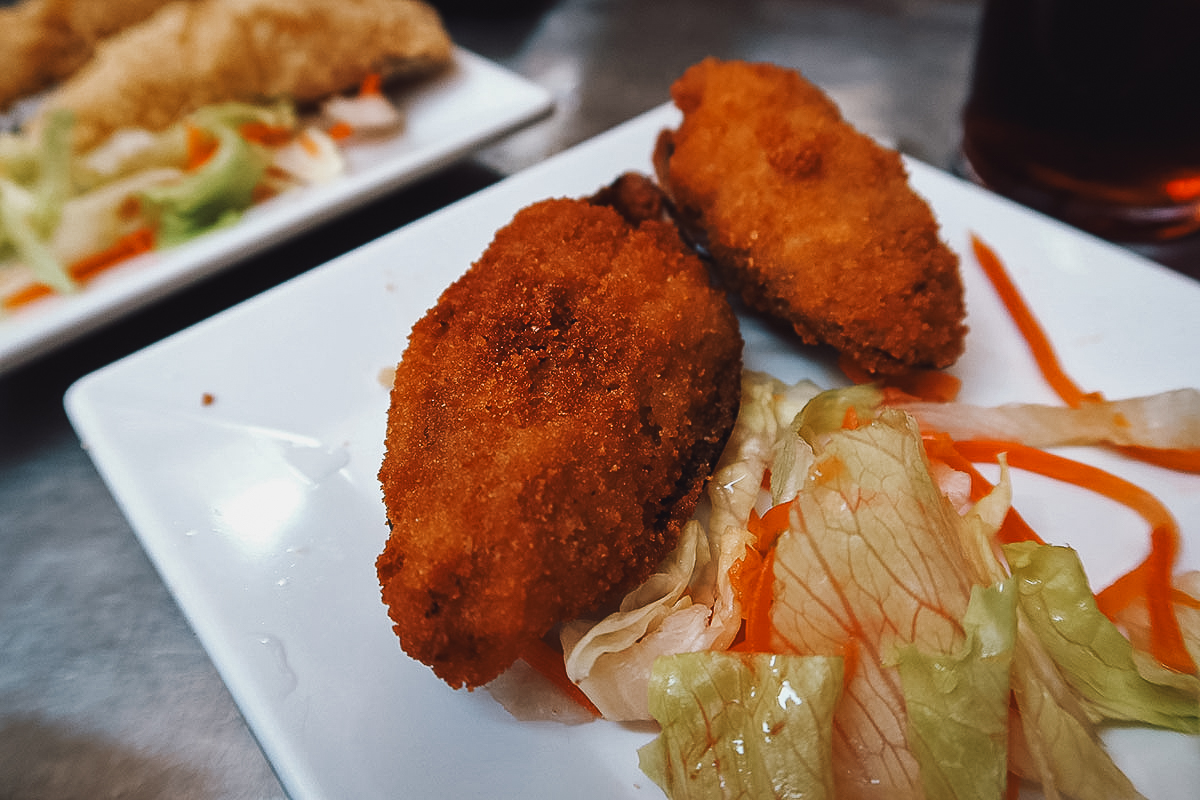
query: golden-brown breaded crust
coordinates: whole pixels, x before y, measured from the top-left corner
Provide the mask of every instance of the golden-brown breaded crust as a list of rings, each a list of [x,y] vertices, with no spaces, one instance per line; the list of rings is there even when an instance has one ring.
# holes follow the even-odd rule
[[[723,276],[753,308],[787,321],[806,342],[830,344],[863,369],[878,373],[896,373],[911,367],[946,367],[964,351],[965,307],[957,257],[939,238],[938,226],[928,205],[910,189],[900,155],[880,146],[845,122],[831,99],[796,72],[772,65],[707,60],[688,69],[672,88],[673,99],[684,115],[679,130],[661,135],[654,157],[659,179],[676,206],[682,226],[704,242]]]
[[[86,63],[101,40],[148,17],[169,0],[26,0],[16,5],[0,9],[0,90],[0,109],[18,99],[40,90],[70,75]]]
[[[671,224],[647,220],[634,229],[613,209],[578,200],[555,199],[533,204],[500,230],[480,260],[444,293],[435,307],[415,325],[395,378],[387,424],[386,454],[379,474],[392,533],[377,563],[383,597],[404,650],[453,686],[480,686],[495,677],[556,625],[643,581],[673,548],[732,427],[739,399],[742,343],[733,311]]]
[[[256,102],[285,96],[303,104],[356,86],[371,72],[388,77],[418,75],[444,68],[453,60],[452,44],[435,9],[417,0],[217,0],[174,1],[143,22],[105,41],[89,64],[50,95],[45,109],[64,108],[74,111],[77,119],[76,146],[86,151],[122,126],[161,130],[201,106],[228,101]]]

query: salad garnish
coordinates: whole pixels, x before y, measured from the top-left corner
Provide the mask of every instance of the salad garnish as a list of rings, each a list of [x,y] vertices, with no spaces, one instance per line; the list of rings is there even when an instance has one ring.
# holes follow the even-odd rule
[[[1175,574],[1181,533],[1169,509],[1149,491],[1107,471],[1042,448],[1070,444],[1100,444],[1168,466],[1167,454],[1184,454],[1183,469],[1200,444],[1194,431],[1195,389],[1114,402],[1081,389],[1070,378],[1026,306],[1023,334],[1036,341],[1036,360],[1065,396],[1066,408],[1026,405],[985,410],[956,403],[956,382],[920,374],[823,392],[809,381],[790,386],[761,372],[744,374],[742,411],[709,486],[709,502],[657,576],[627,597],[617,613],[599,621],[570,623],[562,631],[567,673],[609,719],[658,719],[662,733],[640,753],[643,769],[672,797],[727,797],[773,784],[779,796],[900,797],[1013,797],[1023,779],[1036,783],[1047,798],[1109,799],[1141,796],[1107,753],[1098,733],[1105,724],[1137,724],[1200,735],[1200,573]],[[1151,548],[1142,562],[1099,592],[1090,587],[1075,551],[1046,542],[1012,507],[1012,469],[1035,472],[1124,504],[1146,520]],[[835,670],[841,674],[840,692],[816,691],[804,733],[784,744],[748,720],[779,696],[780,670]],[[773,748],[784,746],[807,783],[783,768],[772,776]],[[987,480],[975,465],[997,464],[999,480]],[[830,742],[824,773],[811,758]],[[1012,285],[1006,307],[1024,303]],[[803,794],[779,792],[804,783]]]
[[[107,268],[148,251],[176,246],[206,232],[234,223],[252,206],[290,189],[327,182],[346,171],[342,147],[347,141],[399,130],[404,117],[381,90],[378,76],[368,76],[355,94],[328,98],[312,122],[302,121],[294,103],[284,100],[261,104],[232,102],[200,108],[179,123],[159,132],[137,129],[119,130],[94,149],[81,153],[71,151],[72,114],[64,111],[50,113],[38,131],[0,134],[0,315],[48,295],[74,293]]]

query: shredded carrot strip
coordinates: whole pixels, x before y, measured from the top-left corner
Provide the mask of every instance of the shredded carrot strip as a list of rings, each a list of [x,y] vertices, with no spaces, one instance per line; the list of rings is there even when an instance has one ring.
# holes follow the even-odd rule
[[[977,260],[1019,329],[1046,381],[1069,406],[1077,407],[1085,403],[1103,399],[1101,394],[1084,392],[1064,370],[1047,335],[1027,305],[997,254],[977,237],[972,234],[971,241]],[[1113,448],[1129,457],[1177,471],[1200,473],[1200,449],[1162,449],[1138,446],[1125,446]]]
[[[1005,800],[1019,800],[1021,792],[1020,777],[1011,771],[1007,773],[1007,781],[1005,795]]]
[[[944,434],[933,434],[924,436],[924,445],[930,458],[938,460],[952,468],[969,476],[971,481],[971,501],[977,502],[994,489],[994,485],[989,481],[975,468],[974,464],[960,453],[954,441]],[[998,541],[1006,544],[1022,541],[1030,541],[1042,544],[1046,543],[1041,538],[1014,508],[1010,508],[997,534]]]
[[[1179,472],[1200,473],[1200,449],[1162,448],[1155,448],[1129,445],[1131,446],[1116,446],[1112,448],[1131,458]]]
[[[54,293],[52,289],[40,283],[33,283],[4,298],[2,305],[4,309],[11,311]]]
[[[597,717],[603,716],[599,710],[581,689],[566,674],[563,654],[543,641],[538,639],[534,644],[522,651],[521,658],[533,669],[546,678],[582,707]]]
[[[86,281],[102,271],[142,253],[148,252],[154,249],[156,239],[154,230],[148,227],[143,227],[135,230],[119,239],[109,248],[75,262],[67,270],[77,280]]]
[[[255,120],[243,124],[239,129],[240,135],[247,141],[269,147],[277,147],[290,141],[293,135],[292,129],[287,126],[279,125],[270,125],[264,122]]]
[[[334,124],[327,130],[327,134],[335,141],[343,141],[354,135],[354,128],[349,124],[343,121],[339,121]]]
[[[1176,605],[1180,605],[1189,608],[1200,610],[1200,598],[1195,597],[1177,588],[1172,587],[1172,600]]]
[[[735,598],[741,607],[746,608],[752,602],[761,574],[763,562],[763,555],[752,546],[746,544],[743,556],[730,567],[729,577]]]
[[[857,411],[853,406],[849,406],[846,410],[842,423],[842,428],[846,430],[857,430],[860,424],[860,422]]]
[[[307,131],[298,136],[298,140],[301,145],[308,154],[315,157],[320,154],[319,145]]]
[[[971,243],[976,258],[1026,342],[1044,378],[1068,405],[1076,407],[1089,400],[1099,399],[1098,395],[1086,393],[1066,373],[1046,333],[1035,317],[996,253],[976,236],[972,234]]]
[[[764,553],[773,546],[779,535],[788,529],[790,522],[790,513],[792,502],[788,501],[774,506],[761,516],[753,508],[746,527],[756,538],[756,547],[760,553]]]
[[[1197,667],[1186,648],[1172,602],[1172,576],[1180,544],[1178,524],[1168,509],[1153,495],[1140,487],[1099,468],[1013,442],[968,441],[956,443],[956,448],[969,461],[995,461],[1004,452],[1010,465],[1094,491],[1126,506],[1140,515],[1151,527],[1151,552],[1143,563],[1095,596],[1101,611],[1111,618],[1140,595],[1146,600],[1151,622],[1151,650],[1158,661],[1168,668],[1185,673],[1196,673]]]
[[[149,228],[139,228],[117,240],[113,245],[92,255],[76,261],[67,267],[68,274],[77,281],[86,282],[104,270],[140,254],[155,249],[155,232]],[[42,284],[36,282],[4,298],[2,305],[6,310],[12,310],[42,298],[54,294],[53,290]]]
[[[773,652],[771,615],[774,588],[773,583],[773,575],[775,551],[771,548],[764,557],[756,581],[753,592],[744,607],[745,627],[745,638],[741,646],[748,652]]]
[[[217,139],[200,127],[189,124],[186,129],[187,150],[186,171],[192,171],[197,170],[210,160],[217,150],[218,144]]]
[[[376,94],[381,94],[382,80],[380,73],[370,73],[365,77],[360,85],[358,92],[360,96]]]

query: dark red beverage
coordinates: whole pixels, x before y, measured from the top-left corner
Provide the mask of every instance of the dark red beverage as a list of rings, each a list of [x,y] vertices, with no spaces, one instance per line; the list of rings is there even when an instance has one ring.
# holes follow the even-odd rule
[[[965,110],[963,150],[968,169],[979,182],[1004,195],[1104,237],[1125,242],[1165,240],[1200,229],[1200,0],[987,0],[981,29],[971,91]]]

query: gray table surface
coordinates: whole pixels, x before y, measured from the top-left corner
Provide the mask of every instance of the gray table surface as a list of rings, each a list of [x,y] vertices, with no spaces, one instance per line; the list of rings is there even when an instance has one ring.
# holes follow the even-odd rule
[[[433,210],[668,100],[668,86],[688,65],[707,55],[774,61],[798,68],[828,91],[857,126],[936,166],[952,169],[980,9],[977,0],[658,0],[566,0],[556,3],[443,3],[456,41],[544,86],[554,94],[558,108],[550,117],[423,182],[285,244],[230,271],[0,378],[0,800],[88,798],[277,798],[285,795],[215,670],[81,447],[62,410],[62,392],[86,373]],[[1178,268],[1199,274],[1193,252]]]

